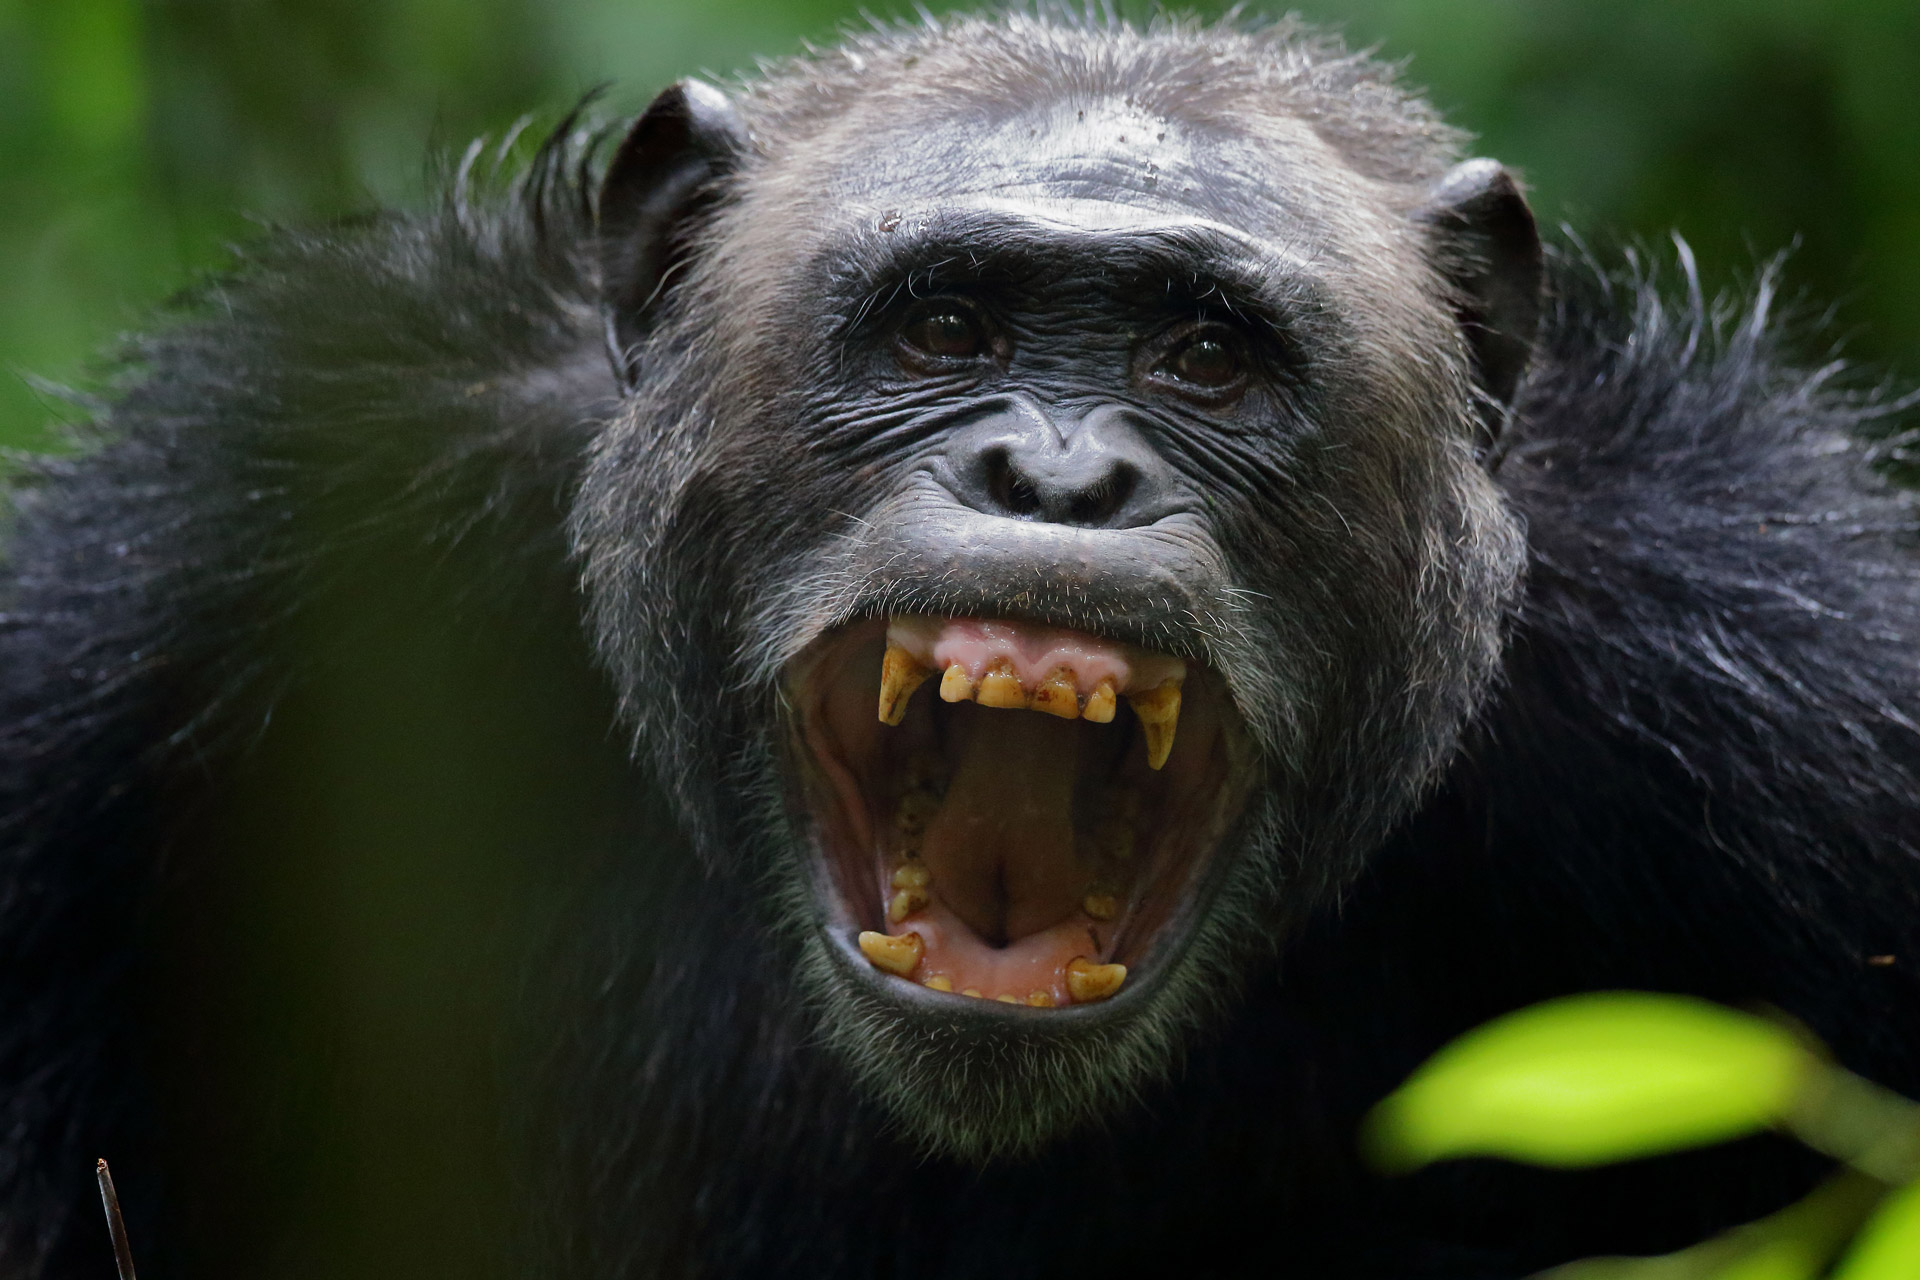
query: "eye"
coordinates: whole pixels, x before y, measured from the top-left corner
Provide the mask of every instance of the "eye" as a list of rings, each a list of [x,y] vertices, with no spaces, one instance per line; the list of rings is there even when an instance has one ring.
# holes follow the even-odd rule
[[[1242,363],[1235,347],[1223,334],[1212,331],[1203,331],[1187,339],[1170,354],[1163,367],[1177,381],[1202,391],[1217,392],[1230,388],[1243,377]]]
[[[937,301],[926,306],[908,319],[899,332],[899,339],[911,355],[944,361],[975,359],[987,352],[988,342],[982,324],[969,308],[951,301]]]

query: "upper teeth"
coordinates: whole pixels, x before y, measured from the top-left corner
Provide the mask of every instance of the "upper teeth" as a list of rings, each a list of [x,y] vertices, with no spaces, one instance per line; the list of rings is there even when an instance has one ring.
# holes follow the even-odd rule
[[[976,679],[958,662],[949,665],[940,680],[939,695],[946,702],[972,701],[990,708],[1038,710],[1067,719],[1083,718],[1096,723],[1111,723],[1116,709],[1116,692],[1112,677],[1104,677],[1082,697],[1073,669],[1059,666],[1031,685],[1024,684],[1011,661],[1003,658],[992,662]],[[1164,766],[1174,742],[1180,710],[1183,673],[1169,675],[1153,688],[1125,693],[1141,724],[1150,768],[1157,770]],[[903,645],[890,640],[883,655],[878,706],[879,719],[890,726],[901,724],[912,695],[934,672]]]

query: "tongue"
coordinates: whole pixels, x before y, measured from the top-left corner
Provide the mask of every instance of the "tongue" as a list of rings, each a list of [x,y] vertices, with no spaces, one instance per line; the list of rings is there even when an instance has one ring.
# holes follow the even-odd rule
[[[954,708],[952,758],[956,766],[943,804],[927,829],[922,853],[945,904],[987,944],[1001,947],[1051,927],[1078,910],[1090,875],[1075,856],[1073,804],[1079,745],[1077,725],[1047,715],[1000,713],[963,704]]]

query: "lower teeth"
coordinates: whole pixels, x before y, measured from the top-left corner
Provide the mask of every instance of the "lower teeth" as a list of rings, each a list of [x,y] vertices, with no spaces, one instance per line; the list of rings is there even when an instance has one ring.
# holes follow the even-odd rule
[[[896,861],[888,878],[885,914],[889,926],[900,926],[932,905],[935,877],[921,856],[925,838],[944,804],[950,771],[939,752],[915,751],[902,772],[891,823]],[[1079,957],[1066,964],[1058,977],[1068,999],[1042,989],[991,994],[970,986],[955,993],[953,979],[943,972],[916,977],[926,959],[926,943],[920,934],[909,931],[896,935],[864,931],[859,938],[860,951],[875,968],[942,993],[1040,1009],[1107,1000],[1121,988],[1127,975],[1126,966]],[[1106,926],[1121,914],[1126,899],[1114,880],[1122,880],[1136,850],[1137,795],[1113,785],[1100,794],[1095,822],[1074,841],[1077,856],[1097,872],[1078,905],[1088,919]],[[1029,707],[1065,716],[1065,699],[1055,696],[1070,689],[1070,679],[1046,683],[1030,696],[1009,669],[995,668],[975,683],[957,669],[950,670],[940,692],[947,701],[973,700],[984,706]],[[1152,766],[1158,769],[1171,742],[1171,722],[1178,714],[1178,684],[1133,700],[1140,716]],[[893,704],[883,708],[883,719],[899,724],[918,673],[901,670],[893,652]],[[1112,720],[1115,699],[1111,686],[1104,683],[1075,715],[1100,723]],[[1042,704],[1051,697],[1061,702],[1060,710]]]

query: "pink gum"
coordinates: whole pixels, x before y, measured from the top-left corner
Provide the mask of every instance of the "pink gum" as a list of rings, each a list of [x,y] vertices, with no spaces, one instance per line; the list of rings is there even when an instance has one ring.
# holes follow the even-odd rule
[[[1030,689],[1063,667],[1073,672],[1078,692],[1085,697],[1104,679],[1111,678],[1117,692],[1152,689],[1186,674],[1182,659],[1074,631],[1004,620],[904,616],[890,619],[887,640],[900,645],[918,661],[938,674],[956,663],[976,682],[996,661],[1007,660],[1023,686]]]

